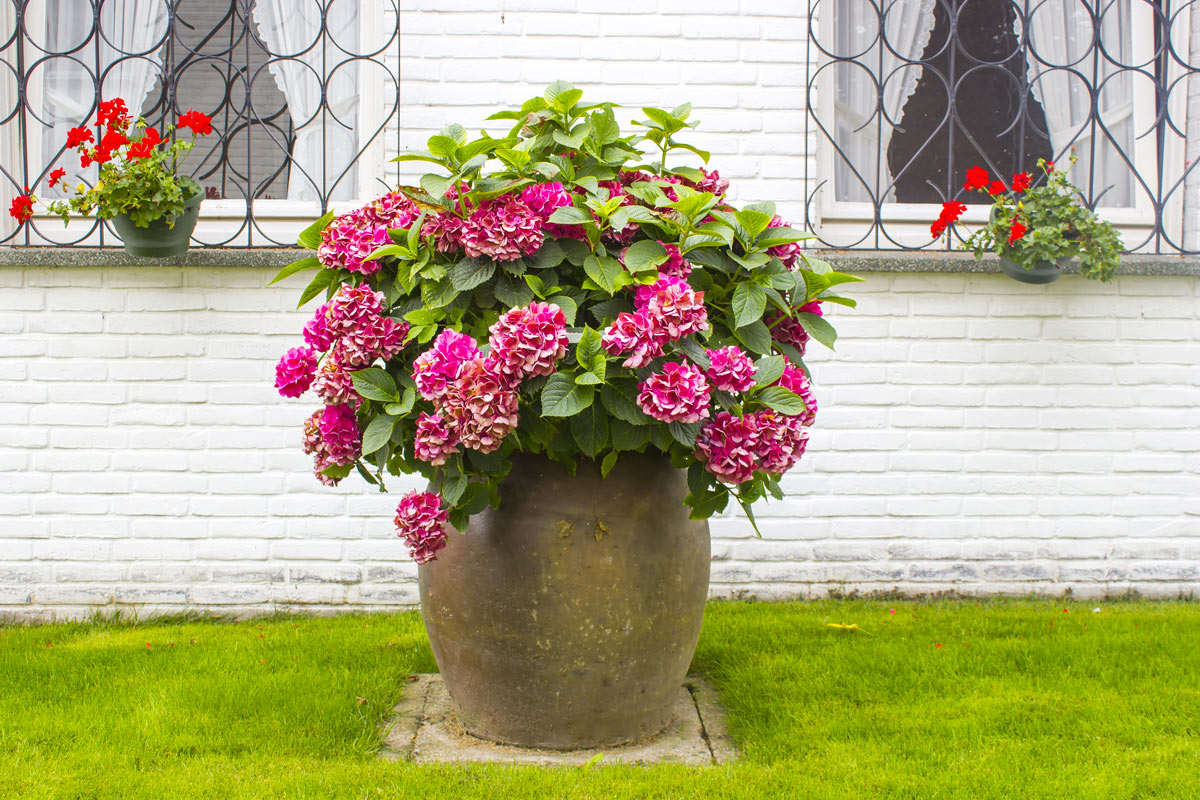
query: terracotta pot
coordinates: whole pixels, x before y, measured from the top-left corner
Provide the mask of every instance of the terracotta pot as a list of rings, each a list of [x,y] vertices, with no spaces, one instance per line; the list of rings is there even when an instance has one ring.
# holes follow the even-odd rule
[[[188,250],[191,235],[196,226],[203,195],[197,195],[185,201],[185,211],[169,225],[166,219],[162,218],[152,221],[148,227],[139,227],[126,215],[120,215],[112,219],[112,223],[123,242],[125,252],[137,257],[157,258],[181,255]]]
[[[559,749],[607,746],[652,736],[671,722],[670,708],[687,673],[700,632],[709,578],[710,548],[707,522],[688,520],[686,476],[661,456],[625,454],[605,480],[594,462],[582,461],[575,477],[544,457],[518,454],[501,486],[501,507],[475,515],[464,534],[452,533],[438,560],[419,566],[420,603],[432,648],[461,726],[476,736],[510,744]]]

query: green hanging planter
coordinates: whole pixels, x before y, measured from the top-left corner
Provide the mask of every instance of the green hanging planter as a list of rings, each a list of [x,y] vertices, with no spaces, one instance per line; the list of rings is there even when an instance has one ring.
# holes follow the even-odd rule
[[[126,215],[118,215],[112,219],[113,225],[123,242],[125,252],[135,257],[158,258],[177,256],[185,253],[188,249],[191,235],[197,224],[203,194],[198,194],[185,201],[185,211],[174,220],[172,227],[164,217],[150,223],[148,227],[139,227]]]
[[[1062,257],[1055,262],[1041,260],[1027,268],[1002,256],[999,259],[1002,272],[1006,275],[1020,282],[1032,284],[1047,284],[1055,281],[1062,276],[1062,268],[1071,262],[1072,258],[1068,256]]]

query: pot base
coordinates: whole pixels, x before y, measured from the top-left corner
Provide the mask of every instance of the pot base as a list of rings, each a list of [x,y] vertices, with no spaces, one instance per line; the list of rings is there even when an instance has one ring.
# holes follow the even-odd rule
[[[707,523],[689,520],[682,501],[687,491],[685,477],[664,458],[625,454],[605,480],[594,462],[582,461],[575,478],[545,458],[518,454],[500,488],[502,507],[477,514],[463,534],[453,533],[437,560],[419,566],[421,605],[432,648],[461,725],[474,736],[517,746],[557,749],[610,746],[651,737],[671,723],[672,704],[685,677],[699,636],[707,590],[710,554]]]

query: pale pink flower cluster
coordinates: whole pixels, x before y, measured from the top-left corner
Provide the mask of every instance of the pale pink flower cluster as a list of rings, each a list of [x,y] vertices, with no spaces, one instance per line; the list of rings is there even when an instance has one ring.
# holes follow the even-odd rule
[[[322,473],[330,466],[351,464],[361,455],[361,433],[358,428],[354,409],[347,405],[330,405],[313,413],[305,422],[303,432],[303,442],[304,452],[314,456],[314,472],[319,481],[327,485],[336,485],[337,480]]]
[[[504,195],[485,201],[471,213],[457,235],[466,254],[471,257],[487,256],[499,261],[511,261],[534,253],[542,246],[544,239],[541,217],[513,195]]]
[[[317,357],[310,347],[297,347],[288,350],[277,365],[275,385],[281,396],[293,398],[300,397],[311,385],[314,379],[317,366]]]
[[[382,265],[380,261],[364,261],[368,256],[381,246],[392,243],[387,232],[389,228],[405,228],[417,218],[419,211],[413,202],[401,194],[393,193],[382,197],[364,207],[337,217],[322,232],[316,256],[325,268],[344,268],[350,271],[368,275],[378,272]]]
[[[316,381],[316,394],[328,405],[350,405],[356,408],[361,405],[362,399],[355,390],[350,373],[339,361],[336,355],[330,355],[320,369]]]
[[[509,387],[505,378],[494,372],[481,356],[460,365],[454,382],[450,384],[441,404],[435,403],[435,407],[465,446],[483,453],[489,453],[499,448],[503,440],[518,425],[518,397],[515,389]]]
[[[751,480],[758,469],[770,474],[782,474],[797,463],[806,449],[808,436],[799,417],[782,415],[768,409],[738,417],[722,410],[702,427],[697,440],[695,454],[709,472],[725,483],[735,485]]]
[[[784,265],[789,269],[794,269],[797,261],[800,257],[801,248],[799,242],[795,242],[770,248],[768,251],[770,255],[780,258]],[[791,227],[788,223],[784,222],[780,216],[775,215],[769,224],[769,227]]]
[[[447,540],[448,511],[442,506],[441,498],[436,493],[413,491],[404,496],[398,504],[394,521],[399,536],[404,539],[415,562],[421,564],[434,560],[441,549],[445,547]]]
[[[711,365],[706,374],[716,389],[731,392],[746,392],[755,385],[755,367],[752,359],[737,346],[728,346],[723,348],[706,350],[706,353],[710,360]]]
[[[637,404],[642,411],[655,419],[665,422],[693,423],[709,416],[709,405],[711,398],[710,387],[702,371],[690,363],[669,362],[658,372],[652,375],[640,384]]]
[[[446,425],[445,421],[440,417],[422,412],[418,418],[414,440],[415,457],[436,466],[443,465],[449,456],[455,452],[459,443],[458,435]]]
[[[791,391],[798,395],[804,402],[806,409],[804,413],[800,415],[801,423],[805,427],[813,425],[818,408],[812,385],[806,373],[801,369],[793,365],[788,361],[785,366],[784,372],[777,382],[778,385]]]
[[[488,357],[489,366],[514,386],[526,377],[553,374],[558,361],[565,355],[568,343],[565,317],[561,308],[554,304],[535,302],[524,308],[514,308],[504,313],[490,329],[490,353]]]
[[[333,353],[338,363],[346,369],[353,370],[364,368],[379,358],[390,360],[402,349],[409,330],[408,322],[398,322],[381,314],[385,298],[382,292],[376,292],[365,284],[358,287],[342,287],[324,308],[325,326],[332,343]]]

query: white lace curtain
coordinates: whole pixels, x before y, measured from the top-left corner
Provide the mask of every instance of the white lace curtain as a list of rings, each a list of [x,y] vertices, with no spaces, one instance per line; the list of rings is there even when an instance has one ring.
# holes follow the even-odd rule
[[[838,201],[869,202],[875,197],[894,200],[893,181],[885,158],[894,126],[899,124],[904,104],[915,90],[923,68],[917,61],[925,51],[934,23],[934,0],[878,0],[881,5],[861,0],[838,0],[833,4],[836,51],[837,55],[856,55],[855,63],[844,62],[836,65],[836,83],[835,140],[843,153],[835,162],[835,187]],[[884,47],[879,34],[881,10],[885,37],[890,47]],[[877,83],[882,82],[882,98]]]
[[[359,48],[359,21],[357,3],[327,0],[257,0],[252,14],[262,39],[273,56],[267,66],[286,99],[295,134],[288,177],[288,200],[316,200],[325,193],[334,201],[355,199],[358,187],[353,163],[358,149],[358,63],[346,59]],[[323,93],[327,106],[321,105]]]
[[[1134,125],[1131,77],[1108,59],[1130,64],[1132,47],[1131,0],[1107,0],[1099,37],[1110,58],[1092,52],[1095,23],[1083,4],[1095,11],[1099,0],[1041,0],[1030,7],[1028,73],[1033,93],[1045,111],[1054,157],[1062,159],[1073,146],[1080,162],[1071,178],[1083,188],[1094,178],[1095,191],[1104,206],[1133,206],[1133,178],[1117,147],[1133,159]],[[835,157],[834,176],[837,201],[868,202],[878,196],[888,203],[895,200],[887,154],[894,126],[901,126],[905,103],[915,90],[923,68],[917,61],[927,46],[934,23],[934,0],[838,0],[833,5],[836,55],[856,55],[854,61],[835,64],[835,141],[842,152]],[[1091,108],[1089,88],[1094,65],[1098,72],[1098,114],[1109,134],[1088,124]],[[890,48],[883,46],[878,35],[880,9],[883,16],[884,33]],[[1094,176],[1088,173],[1093,146],[1096,150]],[[1020,17],[1014,22],[1020,36]]]
[[[1056,160],[1065,160],[1073,146],[1079,161],[1071,179],[1084,190],[1091,184],[1103,207],[1132,207],[1134,200],[1133,175],[1121,155],[1122,150],[1132,161],[1134,150],[1133,87],[1132,75],[1111,62],[1132,63],[1132,25],[1130,0],[1106,0],[1101,7],[1097,0],[1047,0],[1030,8],[1029,30],[1028,75],[1033,93],[1045,112],[1052,149]],[[1091,101],[1089,87],[1094,67],[1096,71],[1095,85],[1102,87],[1097,98],[1097,115],[1105,130],[1090,123]],[[1092,52],[1094,37],[1108,55]],[[1099,31],[1090,11],[1103,14]]]

